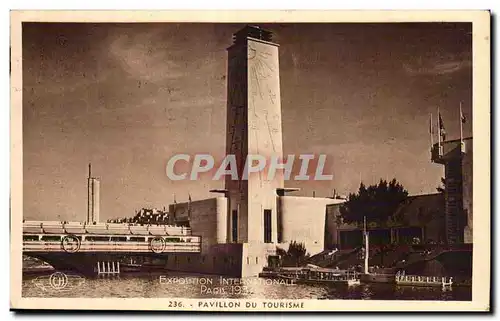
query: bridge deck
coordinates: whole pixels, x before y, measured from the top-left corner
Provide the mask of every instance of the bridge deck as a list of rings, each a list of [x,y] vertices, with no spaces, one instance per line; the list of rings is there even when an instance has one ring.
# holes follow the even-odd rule
[[[38,253],[43,252],[66,252],[70,253],[93,252],[109,252],[132,253],[154,253],[158,254],[163,253],[199,253],[201,249],[200,242],[167,242],[155,244],[151,244],[150,242],[99,242],[83,241],[80,245],[76,244],[69,246],[64,245],[61,241],[23,241],[23,252],[27,253],[34,252]]]
[[[201,249],[201,237],[192,235],[189,228],[167,225],[152,225],[118,224],[96,224],[88,225],[84,223],[72,222],[44,222],[31,221],[23,223],[23,252],[27,253],[58,252],[64,253],[89,252],[143,253],[199,253]]]

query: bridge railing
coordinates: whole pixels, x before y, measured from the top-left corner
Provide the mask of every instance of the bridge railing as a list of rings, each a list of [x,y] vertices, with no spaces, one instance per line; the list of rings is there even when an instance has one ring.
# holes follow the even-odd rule
[[[191,230],[190,228],[171,225],[145,225],[125,223],[106,223],[90,224],[78,222],[32,221],[23,222],[23,233],[59,234],[104,234],[127,235],[133,234],[136,235],[191,235]]]
[[[133,242],[129,241],[119,242],[95,241],[87,241],[75,242],[69,245],[65,245],[63,241],[23,241],[23,252],[67,252],[71,253],[82,252],[114,252],[155,253],[199,253],[201,250],[201,243],[199,239],[197,241],[187,242],[159,242],[155,239],[155,244],[148,242]]]

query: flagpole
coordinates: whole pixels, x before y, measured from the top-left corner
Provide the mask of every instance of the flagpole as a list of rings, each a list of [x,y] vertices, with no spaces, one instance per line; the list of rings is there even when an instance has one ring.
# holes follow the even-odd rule
[[[368,264],[369,256],[369,244],[367,228],[366,221],[366,216],[364,216],[364,232],[365,248],[364,267],[364,273],[367,274],[369,273],[369,262]]]
[[[440,111],[438,106],[438,120],[437,124],[438,130],[438,146],[440,152],[441,149],[441,135],[440,118]]]
[[[432,113],[430,113],[430,136],[431,150],[433,146],[433,124]]]
[[[172,219],[169,218],[170,223],[175,224],[176,214],[176,206],[177,202],[176,201],[176,196],[174,192],[173,195],[173,202],[172,211],[173,211],[172,215]]]
[[[463,123],[465,122],[465,118],[463,114],[462,105],[462,101],[460,101],[460,138],[460,142],[461,152],[464,153],[465,151],[465,145],[463,139]]]
[[[462,102],[460,102],[460,141],[462,145],[463,142],[463,115],[462,106]]]

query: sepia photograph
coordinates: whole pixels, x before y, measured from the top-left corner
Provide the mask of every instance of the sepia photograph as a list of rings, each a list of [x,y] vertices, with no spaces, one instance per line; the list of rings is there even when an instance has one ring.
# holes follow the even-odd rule
[[[19,166],[12,176],[12,255],[19,281],[19,296],[44,309],[40,299],[62,300],[67,299],[165,299],[159,309],[229,311],[305,311],[323,303],[326,310],[349,302],[386,302],[385,311],[396,309],[391,302],[449,302],[473,304],[479,298],[489,299],[489,179],[489,13],[477,11],[444,19],[414,19],[359,21],[342,19],[296,21],[253,19],[222,22],[190,20],[83,21],[68,14],[61,19],[17,19],[18,57],[12,51],[11,75],[18,74],[18,102],[12,104],[13,126],[17,126]],[[150,309],[145,305],[123,306],[118,309]],[[482,51],[477,51],[477,36],[482,42]]]

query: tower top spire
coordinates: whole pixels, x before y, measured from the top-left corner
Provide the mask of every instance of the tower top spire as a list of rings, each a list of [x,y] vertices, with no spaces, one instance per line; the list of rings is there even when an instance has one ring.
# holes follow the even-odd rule
[[[273,36],[272,32],[264,29],[258,26],[252,25],[247,25],[241,29],[234,34],[233,37],[233,43],[239,43],[243,42],[249,37],[256,39],[272,42],[272,36]]]

